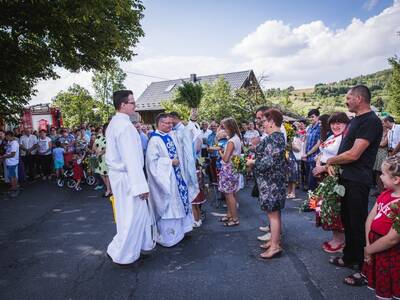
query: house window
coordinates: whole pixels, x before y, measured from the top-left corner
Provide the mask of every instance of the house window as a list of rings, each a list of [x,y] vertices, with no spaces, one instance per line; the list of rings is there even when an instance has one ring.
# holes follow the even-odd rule
[[[170,85],[166,88],[164,92],[170,92],[175,86],[175,84],[172,84]]]

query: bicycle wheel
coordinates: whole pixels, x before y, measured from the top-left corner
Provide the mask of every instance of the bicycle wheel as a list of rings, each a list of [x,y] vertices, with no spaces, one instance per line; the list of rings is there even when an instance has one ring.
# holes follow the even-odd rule
[[[63,178],[59,178],[58,180],[57,178],[57,186],[61,188],[64,186],[64,179]]]
[[[86,177],[86,183],[90,186],[94,185],[96,181],[95,177],[90,175]]]
[[[67,180],[67,187],[71,189],[74,188],[75,188],[76,184],[76,181],[74,179],[70,178]]]

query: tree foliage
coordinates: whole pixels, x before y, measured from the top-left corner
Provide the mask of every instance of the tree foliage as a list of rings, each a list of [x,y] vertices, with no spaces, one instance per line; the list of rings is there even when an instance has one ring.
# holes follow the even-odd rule
[[[228,82],[223,77],[219,77],[214,83],[206,83],[203,85],[204,95],[199,108],[199,115],[201,119],[206,120],[214,119],[219,121],[227,117],[234,117],[238,122],[252,120],[255,108],[255,107],[262,104],[267,104],[262,94],[257,91],[244,89],[232,90]]]
[[[103,122],[107,121],[113,112],[112,97],[113,92],[119,90],[127,88],[123,83],[127,76],[119,66],[118,62],[116,61],[109,67],[105,68],[100,71],[94,71],[92,79],[92,83],[95,93],[95,99],[103,104],[100,110],[102,114],[102,118]]]
[[[83,123],[97,124],[101,124],[103,122],[101,112],[104,108],[102,103],[100,101],[96,101],[90,94],[88,90],[76,84],[75,84],[66,91],[60,91],[53,100],[53,105],[59,107],[62,113],[64,124],[65,126],[70,128],[74,127],[79,126]]]
[[[95,92],[95,96],[96,100],[100,101],[103,103],[107,103],[112,104],[112,96],[113,92],[118,90],[127,89],[123,83],[127,76],[119,66],[118,62],[115,61],[111,66],[95,72],[93,73],[92,82],[93,87]]]
[[[391,112],[395,115],[399,117],[400,115],[400,59],[397,57],[393,57],[388,60],[391,66],[392,66],[392,70],[391,77],[388,83],[387,88],[389,99],[389,108]]]
[[[186,105],[190,108],[198,108],[201,102],[203,95],[203,88],[201,84],[197,84],[192,82],[183,82],[182,86],[178,86],[177,92],[173,101],[178,104]]]
[[[58,78],[55,67],[61,67],[74,72],[81,70],[99,70],[109,67],[118,58],[124,61],[130,60],[134,55],[133,48],[138,43],[138,39],[144,35],[140,22],[144,8],[140,0],[92,0],[82,1],[59,0],[55,1],[0,1],[0,43],[1,47],[0,64],[0,107],[1,115],[9,115],[20,110],[26,104],[34,93],[34,85],[41,79]]]

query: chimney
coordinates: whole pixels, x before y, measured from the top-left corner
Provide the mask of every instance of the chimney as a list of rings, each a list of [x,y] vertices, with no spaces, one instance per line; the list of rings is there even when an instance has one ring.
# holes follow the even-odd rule
[[[190,81],[194,83],[196,83],[197,79],[196,74],[190,74]]]

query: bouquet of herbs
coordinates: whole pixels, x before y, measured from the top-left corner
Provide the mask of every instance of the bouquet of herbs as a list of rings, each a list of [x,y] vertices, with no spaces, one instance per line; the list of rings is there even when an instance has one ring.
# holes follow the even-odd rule
[[[246,163],[247,159],[242,155],[236,155],[232,157],[232,164],[234,172],[240,174],[246,174],[247,170]]]

